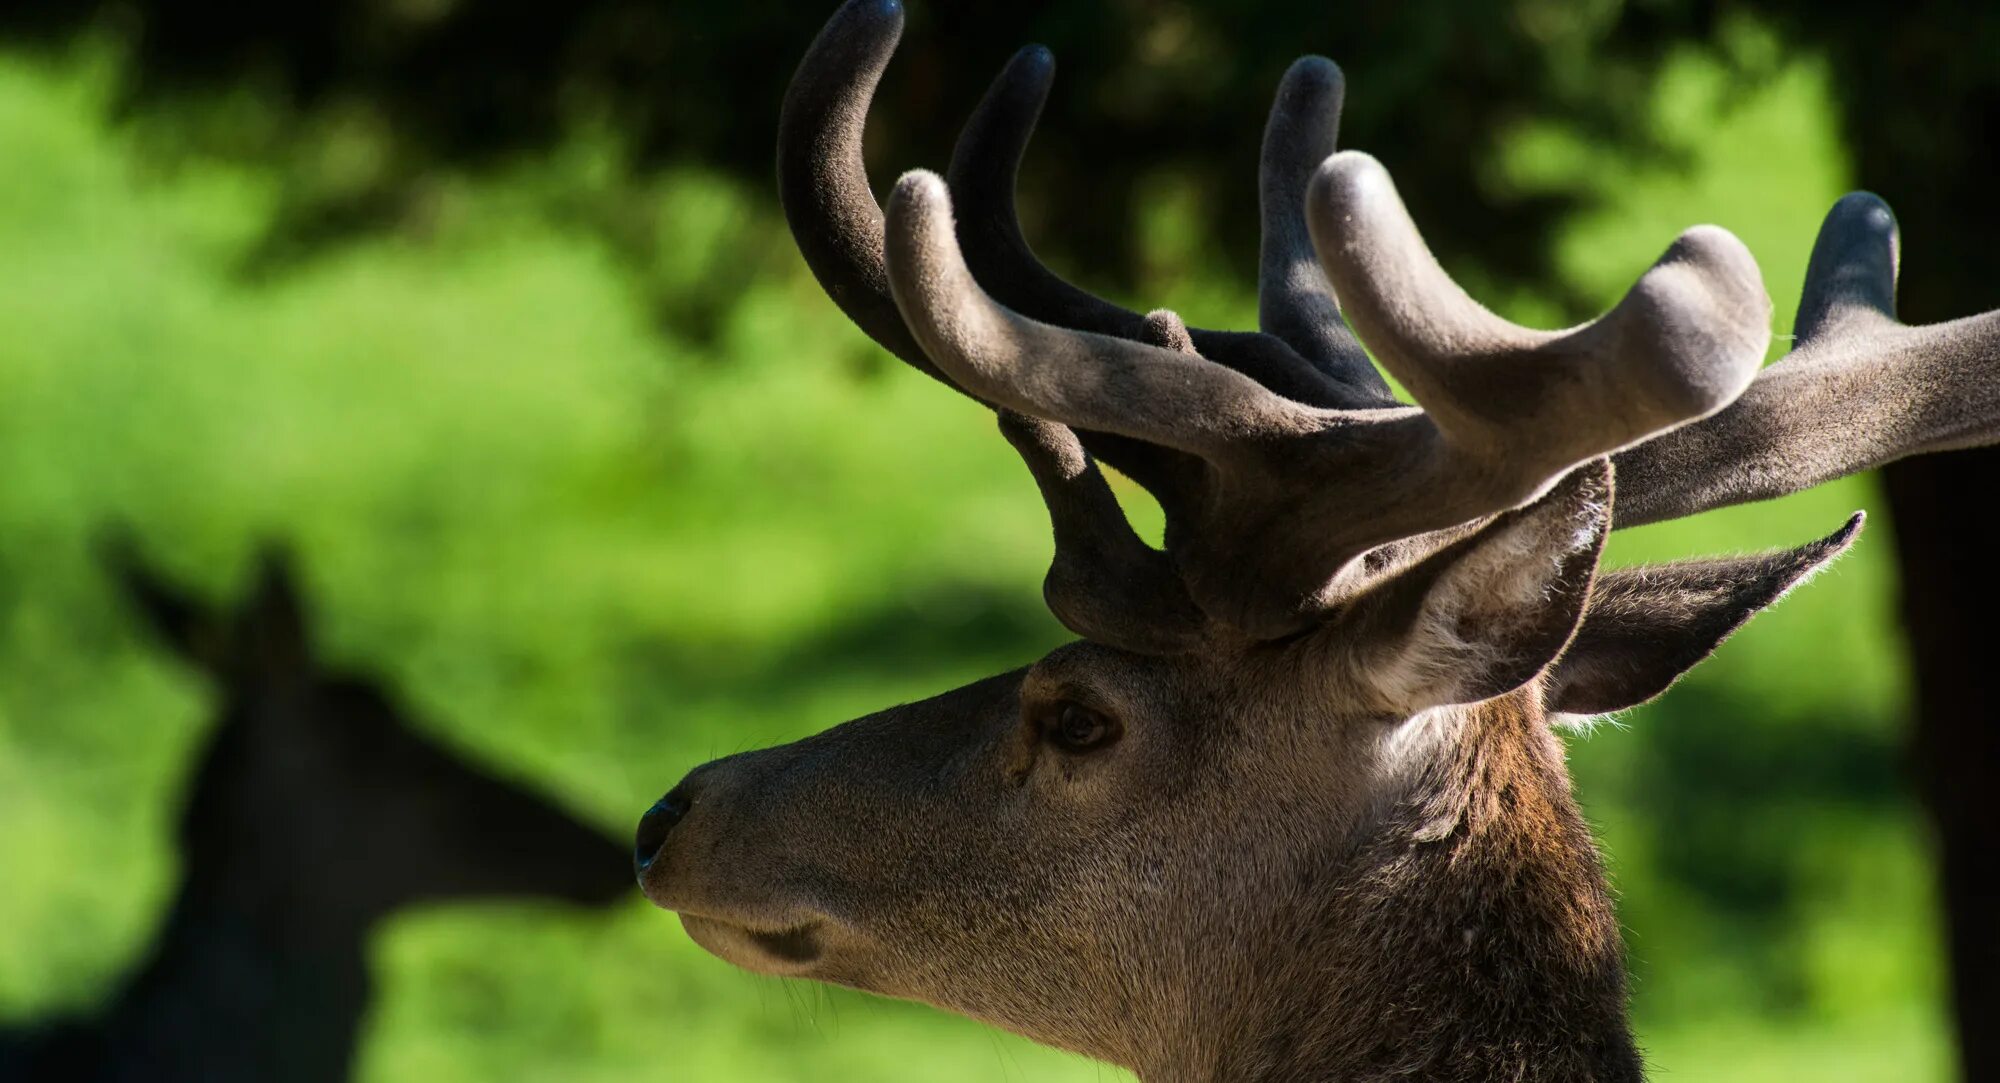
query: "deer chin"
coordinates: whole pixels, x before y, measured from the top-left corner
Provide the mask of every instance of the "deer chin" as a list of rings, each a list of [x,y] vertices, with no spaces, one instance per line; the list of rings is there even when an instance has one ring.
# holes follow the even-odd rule
[[[752,926],[724,919],[681,911],[679,915],[684,929],[696,944],[726,962],[755,973],[785,977],[815,976],[826,955],[826,927],[824,921],[809,919],[794,924],[773,926]]]

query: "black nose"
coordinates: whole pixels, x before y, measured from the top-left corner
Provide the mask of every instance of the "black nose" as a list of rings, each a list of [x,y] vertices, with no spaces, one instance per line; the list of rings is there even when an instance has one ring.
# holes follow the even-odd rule
[[[636,832],[634,856],[635,870],[642,875],[664,844],[670,832],[685,817],[690,803],[681,790],[677,789],[660,798],[641,818]]]

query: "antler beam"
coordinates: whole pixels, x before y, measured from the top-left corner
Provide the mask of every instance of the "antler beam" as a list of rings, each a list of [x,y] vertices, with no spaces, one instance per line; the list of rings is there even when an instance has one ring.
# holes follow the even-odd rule
[[[1747,384],[1764,349],[1768,308],[1749,254],[1727,234],[1711,227],[1684,235],[1616,308],[1595,323],[1565,333],[1535,332],[1509,325],[1473,303],[1436,267],[1377,163],[1351,152],[1330,158],[1311,187],[1309,219],[1321,261],[1351,297],[1350,312],[1426,408],[1326,409],[1299,404],[1200,354],[1045,324],[1009,309],[982,289],[959,247],[945,182],[921,170],[904,176],[890,199],[886,253],[891,290],[913,335],[941,370],[972,394],[1032,417],[1131,438],[1197,456],[1210,468],[1199,502],[1168,511],[1181,520],[1168,549],[1202,611],[1261,638],[1294,632],[1342,602],[1366,576],[1366,569],[1342,576],[1352,560],[1379,545],[1456,527],[1529,501],[1578,464],[1713,411]]]
[[[1768,343],[1770,305],[1754,260],[1736,237],[1715,226],[1696,227],[1682,234],[1611,312],[1591,323],[1563,332],[1529,330],[1500,319],[1467,296],[1431,256],[1381,163],[1351,150],[1334,155],[1321,167],[1306,204],[1320,260],[1347,304],[1348,317],[1385,367],[1407,387],[1453,444],[1514,462],[1529,460],[1539,472],[1560,461],[1564,468],[1713,412],[1730,402],[1751,381]]]
[[[1621,490],[1615,525],[1625,527],[1683,517],[1709,509],[1777,497],[1922,452],[1981,446],[2000,438],[2000,310],[1935,325],[1906,326],[1895,319],[1895,285],[1899,260],[1899,233],[1889,206],[1871,193],[1855,192],[1838,200],[1823,223],[1810,260],[1791,352],[1761,372],[1742,397],[1714,416],[1626,451],[1615,459]]]

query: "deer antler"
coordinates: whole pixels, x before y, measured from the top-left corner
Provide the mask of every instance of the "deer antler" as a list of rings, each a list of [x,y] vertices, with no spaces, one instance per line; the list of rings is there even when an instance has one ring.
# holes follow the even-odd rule
[[[1030,468],[1050,514],[1057,552],[1044,584],[1045,601],[1062,624],[1081,635],[1146,653],[1177,654],[1197,646],[1208,622],[1189,597],[1168,555],[1146,545],[1131,528],[1110,489],[1072,431],[1064,426],[1004,411],[1000,415],[1002,431]]]
[[[1796,348],[1762,371],[1738,401],[1714,416],[1617,455],[1620,500],[1615,525],[1624,527],[1682,517],[1718,507],[1780,496],[1919,453],[1985,445],[2000,437],[2000,310],[1935,325],[1903,326],[1893,312],[1900,243],[1895,219],[1886,203],[1870,193],[1854,192],[1837,201],[1823,223],[1811,256],[1796,324]]]
[[[872,339],[911,366],[949,384],[911,338],[889,294],[883,258],[883,214],[870,189],[862,153],[862,135],[871,98],[900,36],[904,11],[897,0],[850,0],[830,19],[802,60],[783,100],[778,129],[778,175],[781,203],[801,254],[831,299]]]
[[[903,11],[895,0],[850,0],[832,17],[806,54],[786,94],[779,125],[778,168],[781,202],[805,260],[835,303],[874,340],[914,368],[952,385],[912,339],[890,297],[882,254],[882,213],[870,190],[862,152],[863,130],[872,95],[902,32]],[[1054,323],[1134,338],[1144,334],[1144,317],[1079,291],[1044,268],[1028,249],[1013,212],[1013,179],[1054,71],[1048,51],[1030,46],[1008,64],[967,126],[953,160],[954,183],[964,188],[968,218],[964,230],[968,254],[1011,302]],[[1343,395],[1283,341],[1268,335],[1197,331],[1201,347],[1290,398],[1328,406],[1388,405],[1394,400],[1343,326],[1329,295],[1317,311],[1335,318],[1317,333],[1344,348],[1346,380],[1371,390],[1364,396]],[[1158,494],[1180,489],[1200,465],[1162,449],[1104,434],[1083,433],[1084,445]],[[1319,130],[1329,151],[1339,103],[1337,68],[1332,70],[1332,93],[1281,94],[1272,127],[1289,131]],[[1304,179],[1322,154],[1296,153],[1288,163],[1294,194],[1269,204],[1295,221],[1287,236],[1301,238]]]
[[[1748,382],[1767,340],[1768,303],[1749,253],[1719,228],[1690,230],[1605,318],[1568,332],[1535,332],[1503,322],[1467,298],[1432,260],[1379,164],[1364,155],[1332,151],[1342,89],[1338,68],[1312,57],[1287,72],[1266,130],[1260,190],[1265,218],[1259,313],[1270,334],[1187,329],[1171,314],[1138,315],[1070,286],[1033,258],[1013,212],[1012,183],[1053,72],[1045,49],[1017,53],[965,128],[951,170],[968,216],[955,227],[945,183],[925,173],[899,183],[886,224],[869,191],[859,143],[869,99],[901,30],[899,4],[853,0],[829,22],[795,76],[780,125],[780,181],[787,213],[807,260],[835,300],[875,339],[908,362],[986,403],[1076,431],[1073,444],[1048,427],[1017,441],[1047,495],[1057,478],[1070,538],[1120,539],[1057,556],[1058,567],[1109,561],[1117,551],[1157,571],[1163,561],[1133,551],[1113,501],[1076,498],[1095,476],[1083,448],[1101,455],[1153,492],[1168,516],[1167,549],[1185,591],[1169,590],[1164,610],[1184,614],[1183,592],[1201,614],[1262,638],[1293,633],[1325,615],[1382,570],[1436,546],[1392,544],[1462,527],[1533,499],[1575,466],[1721,408]],[[1089,582],[1116,576],[1051,573],[1050,602],[1081,635],[1125,641],[1099,618],[1112,608],[1080,597]],[[1348,298],[1357,326],[1426,409],[1396,405],[1344,323],[1330,283]]]
[[[1355,557],[1386,543],[1455,527],[1532,500],[1575,466],[1722,407],[1750,380],[1764,348],[1768,308],[1749,254],[1730,235],[1709,226],[1683,235],[1610,314],[1569,332],[1535,332],[1509,325],[1469,300],[1431,259],[1378,163],[1349,151],[1330,158],[1312,184],[1309,216],[1321,261],[1367,339],[1426,407],[1343,410],[1306,406],[1198,354],[1043,324],[1000,305],[977,284],[958,247],[945,184],[921,171],[899,181],[889,205],[887,257],[891,289],[911,331],[938,367],[974,395],[1024,414],[1171,448],[1203,459],[1210,470],[1199,507],[1178,507],[1183,529],[1167,543],[1192,597],[1204,612],[1258,638],[1295,632],[1342,600],[1357,580],[1340,575]]]
[[[1452,444],[1496,454],[1505,449],[1507,463],[1565,461],[1566,465],[1643,439],[1726,406],[1749,383],[1768,343],[1770,306],[1754,261],[1738,239],[1716,226],[1695,227],[1682,234],[1612,310],[1594,322],[1563,332],[1532,331],[1502,320],[1468,298],[1431,257],[1381,164],[1360,152],[1343,152],[1327,160],[1314,184],[1308,210],[1321,260],[1335,286],[1346,296],[1352,321],[1385,367],[1408,387]]]
[[[1279,395],[1312,405],[1347,408],[1396,405],[1387,387],[1341,319],[1339,307],[1314,259],[1304,217],[1305,193],[1314,169],[1334,148],[1344,84],[1338,67],[1323,58],[1307,57],[1292,65],[1280,87],[1267,126],[1260,171],[1263,225],[1259,316],[1267,334],[1188,329],[1194,351],[1248,376]],[[1014,211],[1018,170],[1054,75],[1054,59],[1044,47],[1030,46],[1020,51],[1001,72],[960,135],[947,176],[956,207],[960,241],[973,274],[999,302],[1033,319],[1068,328],[1142,341],[1144,316],[1072,286],[1033,256]]]

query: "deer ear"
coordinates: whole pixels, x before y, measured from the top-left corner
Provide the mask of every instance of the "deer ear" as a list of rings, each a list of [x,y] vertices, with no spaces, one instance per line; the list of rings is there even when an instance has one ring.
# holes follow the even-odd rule
[[[290,559],[280,548],[268,547],[260,554],[255,584],[250,596],[237,617],[235,630],[239,649],[254,657],[267,668],[303,664],[310,654],[309,622]]]
[[[1857,512],[1835,534],[1798,548],[1743,557],[1691,561],[1610,571],[1600,576],[1587,612],[1574,640],[1551,671],[1543,697],[1550,712],[1579,715],[1604,714],[1653,700],[1756,614],[1848,548],[1861,529],[1865,516]]]
[[[131,605],[160,640],[197,665],[212,669],[218,665],[225,649],[223,624],[214,608],[160,576],[140,555],[138,543],[132,534],[120,528],[99,539],[97,547],[101,559]]]
[[[1406,716],[1430,707],[1479,702],[1510,691],[1530,681],[1560,654],[1576,628],[1590,596],[1597,560],[1610,526],[1612,486],[1609,462],[1601,458],[1574,470],[1534,504],[1502,514],[1472,534],[1426,558],[1364,596],[1353,619],[1340,621],[1339,637],[1356,645],[1357,674],[1391,712]]]

